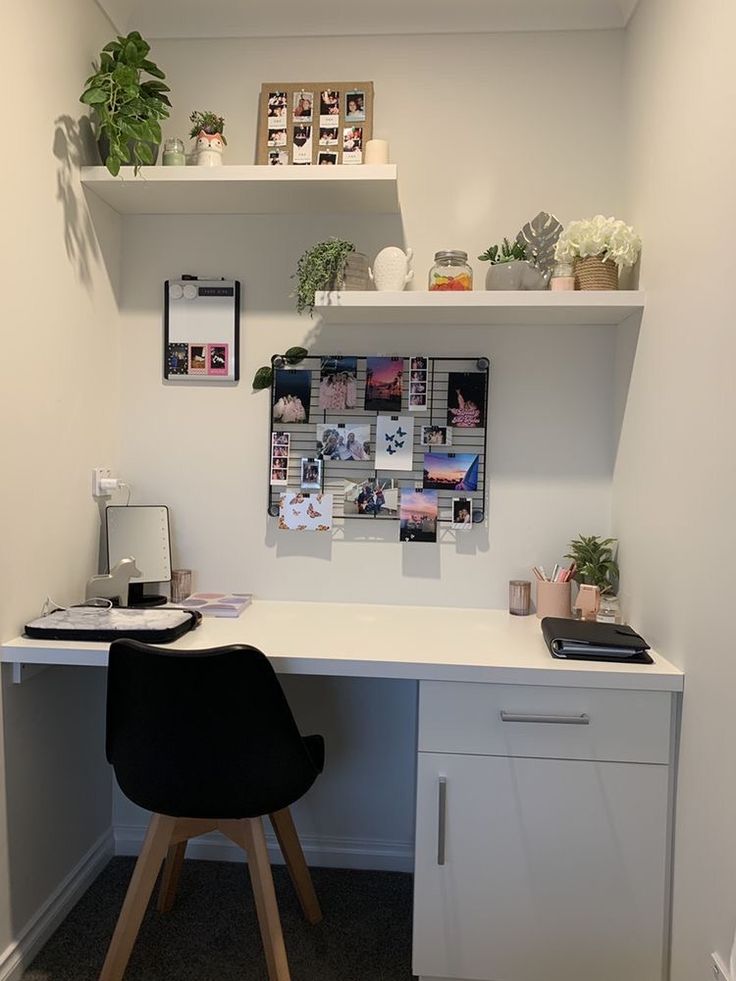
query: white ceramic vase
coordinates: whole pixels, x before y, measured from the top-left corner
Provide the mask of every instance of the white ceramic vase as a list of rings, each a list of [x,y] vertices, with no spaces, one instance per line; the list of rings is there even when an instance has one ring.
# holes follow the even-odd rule
[[[221,166],[224,146],[223,139],[221,134],[209,134],[200,130],[196,143],[195,154],[197,166]]]
[[[402,291],[406,285],[413,277],[413,271],[410,267],[413,257],[413,250],[408,248],[406,254],[398,247],[393,246],[385,248],[379,252],[374,261],[372,269],[369,269],[369,275],[377,291]]]

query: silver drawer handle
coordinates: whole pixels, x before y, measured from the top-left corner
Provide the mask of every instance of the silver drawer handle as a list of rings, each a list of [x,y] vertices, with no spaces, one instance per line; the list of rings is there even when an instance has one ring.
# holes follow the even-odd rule
[[[545,724],[582,725],[590,725],[590,716],[585,713],[578,715],[551,715],[535,714],[513,713],[501,711],[500,715],[502,722],[511,722]]]
[[[447,782],[445,776],[440,776],[438,780],[438,832],[437,855],[437,863],[440,867],[445,865],[446,812]]]

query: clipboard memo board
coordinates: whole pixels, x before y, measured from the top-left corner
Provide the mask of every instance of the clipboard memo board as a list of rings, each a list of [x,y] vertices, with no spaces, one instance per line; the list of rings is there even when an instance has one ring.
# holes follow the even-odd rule
[[[163,379],[178,382],[188,381],[205,382],[237,382],[239,378],[240,281],[190,278],[166,281],[164,285],[164,330]]]
[[[261,89],[258,124],[257,165],[337,165],[362,164],[366,142],[372,138],[373,114],[373,83],[366,81],[335,81],[289,83],[281,82],[264,83]]]

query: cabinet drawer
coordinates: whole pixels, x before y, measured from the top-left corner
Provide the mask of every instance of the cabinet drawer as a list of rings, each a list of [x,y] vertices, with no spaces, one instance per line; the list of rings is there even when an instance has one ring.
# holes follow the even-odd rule
[[[652,763],[669,763],[672,696],[669,692],[644,692],[616,690],[443,682],[420,682],[418,747],[420,751],[430,752]]]

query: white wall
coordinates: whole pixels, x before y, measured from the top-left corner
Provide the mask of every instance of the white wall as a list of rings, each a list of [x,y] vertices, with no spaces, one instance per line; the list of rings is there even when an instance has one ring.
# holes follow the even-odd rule
[[[736,665],[731,617],[731,563],[736,550],[736,525],[733,518],[736,397],[733,366],[736,356],[733,309],[733,224],[736,217],[736,139],[733,126],[734,83],[732,41],[736,28],[736,7],[725,0],[642,0],[628,30],[626,53],[628,164],[628,214],[642,235],[646,248],[641,272],[648,294],[617,463],[614,484],[614,529],[621,539],[622,581],[630,615],[650,641],[686,671],[676,837],[673,981],[691,981],[708,976],[708,954],[716,948],[727,958],[736,921],[736,784],[736,715],[734,708]]]
[[[529,575],[533,562],[554,563],[577,532],[608,533],[610,521],[610,487],[616,440],[614,406],[615,328],[326,328],[294,313],[290,276],[306,246],[331,235],[345,235],[370,254],[402,238],[416,250],[417,287],[422,289],[435,249],[462,246],[474,257],[543,208],[566,220],[598,211],[622,212],[621,31],[486,36],[157,42],[153,54],[169,76],[176,106],[166,129],[172,135],[187,133],[190,110],[213,108],[226,116],[227,162],[253,162],[260,82],[271,79],[369,78],[375,82],[375,135],[388,137],[399,168],[403,231],[398,217],[142,217],[125,219],[122,286],[124,411],[121,461],[138,503],[167,502],[171,508],[176,563],[194,568],[196,588],[247,590],[272,598],[504,607],[510,578]],[[486,355],[492,360],[489,524],[436,547],[399,546],[396,527],[383,525],[374,542],[364,542],[365,526],[349,525],[335,540],[279,534],[265,512],[269,394],[250,392],[251,375],[274,353],[306,340],[311,350],[326,353],[453,353]],[[384,754],[376,737],[381,725],[401,728],[413,742],[414,690],[405,685],[390,703],[366,684],[361,705],[351,684],[332,683],[323,693],[322,716],[313,717],[314,683],[294,679],[288,688],[298,714],[307,713],[332,746],[372,746],[372,763],[328,772],[310,795],[310,814],[300,814],[301,829],[328,837],[411,838],[411,759]],[[235,388],[165,386],[161,380],[161,292],[164,279],[182,272],[208,272],[242,279],[245,287],[241,384]],[[365,765],[380,799],[399,802],[387,822],[362,808]],[[597,80],[577,88],[569,110],[555,111],[555,94],[565,93],[572,65],[578,77]],[[142,817],[118,797],[114,820],[130,834]],[[335,798],[352,807],[348,825],[342,824]],[[356,707],[347,720],[338,708],[341,699]],[[474,261],[480,287],[486,269]]]
[[[119,253],[119,222],[103,207],[96,208],[93,225],[76,181],[83,149],[76,122],[83,110],[77,99],[93,57],[109,37],[110,26],[91,0],[39,5],[13,0],[3,6],[4,50],[0,65],[2,87],[22,107],[8,131],[0,185],[0,200],[3,217],[2,298],[3,357],[0,361],[0,401],[3,423],[0,523],[2,534],[0,637],[10,638],[39,613],[46,594],[63,604],[81,599],[86,578],[97,570],[98,513],[90,494],[90,470],[97,463],[117,464],[119,412],[116,282]],[[18,688],[3,675],[2,708],[3,751],[0,790],[0,970],[5,969],[8,948],[60,882],[110,826],[110,780],[103,749],[103,672],[51,669]]]

